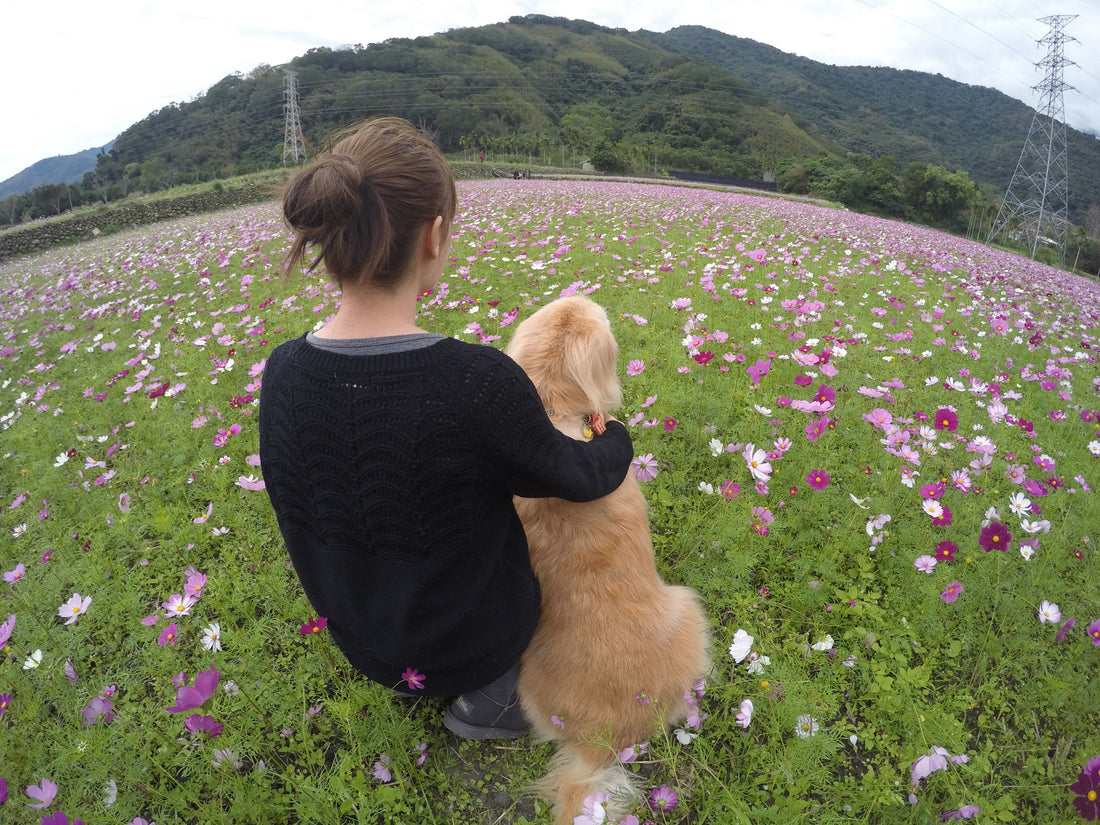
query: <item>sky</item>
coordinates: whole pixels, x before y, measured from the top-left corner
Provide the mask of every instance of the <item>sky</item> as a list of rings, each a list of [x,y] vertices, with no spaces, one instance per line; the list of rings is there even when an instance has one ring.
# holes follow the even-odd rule
[[[1100,133],[1100,7],[1096,0],[764,0],[632,0],[496,0],[477,3],[466,0],[420,0],[412,5],[367,3],[362,0],[323,0],[317,4],[274,0],[189,0],[185,3],[114,0],[110,2],[11,0],[0,13],[0,50],[7,72],[0,90],[0,107],[6,127],[0,131],[0,182],[42,159],[103,146],[133,124],[169,104],[191,101],[227,75],[245,73],[262,64],[278,66],[313,48],[378,43],[394,37],[415,37],[506,21],[512,15],[538,14],[584,20],[612,28],[664,32],[679,25],[699,25],[769,44],[780,50],[834,65],[884,66],[937,73],[966,84],[994,87],[1033,107],[1040,103],[1035,87],[1044,79],[1047,47],[1037,42],[1051,31],[1040,19],[1054,15],[1078,15],[1066,25],[1064,84],[1065,123]]]

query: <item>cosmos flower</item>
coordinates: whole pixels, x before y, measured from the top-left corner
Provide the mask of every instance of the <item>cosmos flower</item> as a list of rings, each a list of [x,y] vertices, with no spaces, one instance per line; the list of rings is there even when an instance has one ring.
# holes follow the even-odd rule
[[[817,720],[809,714],[803,714],[798,717],[795,729],[796,735],[800,738],[809,738],[815,735],[819,732],[819,724]]]
[[[201,641],[203,648],[216,653],[222,649],[220,638],[220,624],[216,622],[212,622],[202,631]]]
[[[979,538],[979,545],[988,552],[993,550],[997,550],[1003,552],[1007,550],[1011,542],[1012,537],[1006,526],[996,521],[994,521],[982,528]]]
[[[214,694],[219,684],[221,672],[213,667],[196,675],[194,686],[185,685],[178,687],[175,704],[165,709],[170,713],[184,712],[198,709],[208,701]]]
[[[1038,618],[1041,623],[1047,623],[1056,624],[1060,622],[1062,615],[1059,606],[1046,600],[1043,600],[1038,611]]]
[[[944,600],[947,603],[954,603],[963,590],[963,587],[957,580],[951,584],[940,594],[940,598]]]
[[[638,481],[643,483],[653,480],[657,475],[659,470],[659,466],[652,453],[636,456],[631,463],[631,469]]]
[[[65,624],[70,625],[76,622],[77,618],[81,615],[86,612],[92,599],[91,596],[83,597],[78,593],[73,593],[69,600],[59,607],[58,613],[61,618],[66,618]]]

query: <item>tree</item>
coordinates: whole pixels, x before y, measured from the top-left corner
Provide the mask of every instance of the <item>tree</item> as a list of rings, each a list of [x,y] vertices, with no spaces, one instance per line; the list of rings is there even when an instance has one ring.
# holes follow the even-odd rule
[[[981,202],[983,196],[964,170],[950,173],[942,167],[924,163],[912,163],[907,166],[902,179],[901,189],[908,205],[918,220],[952,229],[959,229],[965,226],[967,211]]]

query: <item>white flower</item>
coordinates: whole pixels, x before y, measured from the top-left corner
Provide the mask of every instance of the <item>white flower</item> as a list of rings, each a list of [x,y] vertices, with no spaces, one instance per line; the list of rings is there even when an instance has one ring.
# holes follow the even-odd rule
[[[1040,623],[1048,623],[1055,624],[1060,622],[1062,615],[1059,606],[1044,599],[1041,603],[1038,615]]]
[[[1016,492],[1010,498],[1009,508],[1016,516],[1024,516],[1030,511],[1031,501],[1021,492]]]
[[[42,663],[43,655],[41,649],[36,649],[33,653],[29,654],[22,668],[26,670],[37,668]]]
[[[773,411],[769,408],[756,404],[754,404],[754,409],[762,415],[767,416],[771,416]]]
[[[673,733],[681,745],[690,745],[692,742],[699,734],[687,731],[682,728],[676,728]]]
[[[740,664],[749,654],[754,640],[752,636],[742,629],[739,628],[736,632],[732,643],[729,649],[729,653],[736,663]]]
[[[717,457],[721,456],[725,448],[723,443],[717,439],[711,439],[708,445],[713,457]]]
[[[1021,543],[1019,550],[1022,557],[1026,560],[1030,561],[1035,554],[1035,549],[1028,545]]]
[[[54,467],[60,467],[66,463],[69,459],[69,455],[64,451],[55,458]]]
[[[834,647],[834,641],[832,636],[827,634],[823,639],[815,643],[811,646],[813,650],[822,651],[828,651]]]
[[[770,665],[770,657],[766,656],[759,656],[754,653],[750,655],[750,660],[746,668],[748,673],[754,675],[762,675],[766,666]]]
[[[817,720],[808,714],[803,714],[798,717],[795,730],[796,734],[801,738],[809,738],[815,735],[819,730],[819,725]]]
[[[12,532],[12,536],[18,538],[25,534],[27,527],[27,523],[22,523],[13,528]]]
[[[709,495],[714,493],[713,487],[710,483],[704,482],[700,482],[697,489]]]
[[[869,507],[863,503],[869,499],[865,498],[858,498],[853,494],[849,494],[851,501],[858,506],[863,509],[869,509]]]
[[[1026,519],[1022,519],[1020,527],[1029,534],[1044,533],[1049,531],[1051,525],[1049,521],[1045,519],[1037,521],[1033,521]]]
[[[117,800],[117,782],[113,779],[109,779],[104,789],[105,793],[104,803],[109,807],[113,805]]]
[[[934,499],[924,499],[922,502],[922,508],[926,514],[933,518],[938,518],[942,516],[944,511],[942,505]]]
[[[210,651],[217,652],[221,650],[220,633],[220,625],[216,622],[211,622],[203,631],[201,641],[203,648]]]
[[[1100,440],[1095,440],[1090,442],[1086,445],[1088,450],[1095,456],[1100,457]]]

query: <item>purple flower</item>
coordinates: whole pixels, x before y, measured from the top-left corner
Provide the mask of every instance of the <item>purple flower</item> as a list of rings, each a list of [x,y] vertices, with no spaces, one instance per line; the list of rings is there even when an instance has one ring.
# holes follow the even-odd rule
[[[1012,537],[1006,526],[998,522],[994,521],[982,529],[979,538],[979,543],[982,548],[988,552],[994,549],[1003,552],[1007,550],[1010,544]]]
[[[299,632],[303,635],[313,635],[318,633],[327,626],[327,618],[323,617],[312,619],[300,626]]]
[[[2,717],[7,708],[10,704],[12,700],[12,694],[8,693],[0,694],[0,717]]]
[[[420,673],[414,668],[407,668],[401,677],[407,684],[410,689],[417,690],[424,688],[425,675]]]
[[[806,477],[808,483],[811,488],[819,490],[823,489],[829,485],[831,476],[827,473],[820,470],[813,470],[808,473]]]
[[[174,645],[178,643],[178,629],[176,623],[172,622],[162,631],[158,638],[157,642],[159,646]]]
[[[946,587],[946,589],[939,596],[947,603],[951,603],[955,601],[963,590],[963,586],[957,581],[956,581]]]
[[[1091,771],[1089,768],[1098,762],[1098,758],[1094,758],[1086,765],[1086,769],[1079,774],[1077,781],[1070,785],[1070,789],[1076,794],[1073,803],[1083,818],[1089,821],[1094,821],[1100,817],[1100,770],[1100,766],[1094,767]]]
[[[25,567],[23,563],[17,563],[14,569],[3,574],[4,581],[10,584],[14,583],[22,579],[25,574]]]
[[[84,717],[82,724],[85,727],[93,725],[97,723],[102,719],[105,723],[109,723],[114,720],[113,703],[111,700],[101,696],[96,696],[90,701],[89,705],[83,708],[81,712]]]
[[[1076,625],[1076,618],[1070,617],[1061,627],[1057,633],[1055,638],[1055,642],[1061,642],[1065,637],[1067,632]]]
[[[655,478],[659,470],[659,466],[652,453],[636,456],[631,463],[631,469],[635,476],[639,482],[648,482]]]
[[[187,731],[197,735],[206,733],[209,739],[215,738],[222,732],[224,725],[208,715],[192,714],[185,721],[184,726]]]
[[[184,712],[197,709],[210,699],[216,690],[220,679],[220,672],[213,667],[196,675],[194,686],[185,685],[178,688],[175,704],[165,709],[170,713]]]
[[[49,807],[56,795],[58,789],[56,784],[47,778],[43,778],[40,785],[31,785],[26,788],[27,795],[33,799],[38,800],[37,804],[27,803],[27,807],[41,809]]]
[[[677,793],[669,788],[666,784],[657,788],[651,790],[648,801],[649,807],[654,810],[665,812],[673,809],[677,807],[679,801]]]
[[[1092,621],[1088,627],[1087,633],[1095,646],[1100,646],[1100,619]]]
[[[939,430],[947,430],[953,432],[957,430],[958,422],[957,414],[949,408],[940,408],[936,413],[934,421],[934,427]]]
[[[62,605],[58,608],[59,617],[63,618],[67,618],[66,625],[70,625],[76,622],[77,618],[82,614],[86,612],[92,599],[91,596],[83,597],[78,593],[74,592],[67,602]]]
[[[70,821],[67,815],[62,810],[57,812],[43,816],[40,821],[40,825],[83,825],[83,821],[78,818]]]
[[[6,646],[12,634],[16,620],[16,615],[12,614],[2,623],[0,623],[0,649]]]
[[[981,810],[979,806],[973,805],[964,805],[960,809],[944,812],[941,816],[941,821],[954,820],[970,820]]]

